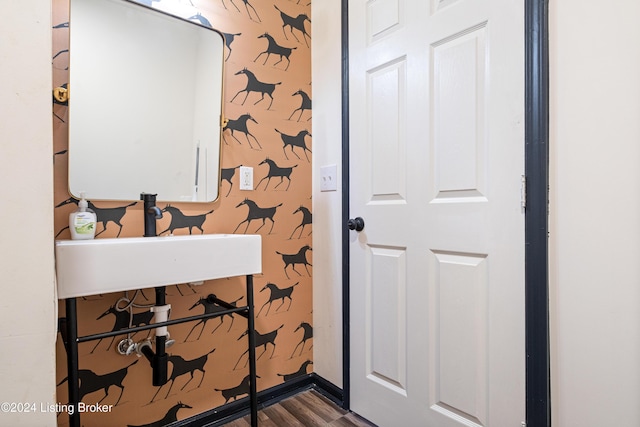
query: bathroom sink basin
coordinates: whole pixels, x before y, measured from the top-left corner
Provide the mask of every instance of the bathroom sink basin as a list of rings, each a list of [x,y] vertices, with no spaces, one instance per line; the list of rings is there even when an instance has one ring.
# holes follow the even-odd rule
[[[196,282],[213,279],[261,273],[261,235],[208,234],[202,235],[126,238],[109,238],[89,240],[59,240],[55,242],[58,299],[62,299],[176,284]]]

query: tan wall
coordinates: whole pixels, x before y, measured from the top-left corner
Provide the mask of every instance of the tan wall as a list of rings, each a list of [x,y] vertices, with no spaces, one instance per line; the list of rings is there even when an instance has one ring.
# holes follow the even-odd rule
[[[314,287],[313,291],[314,319],[314,372],[336,385],[342,388],[342,264],[341,235],[343,225],[341,221],[342,198],[341,185],[342,116],[341,99],[342,94],[341,45],[341,0],[323,0],[313,2],[312,8],[314,33],[312,55],[313,92],[320,95],[314,99],[313,135],[315,142],[313,164],[313,199],[314,229],[323,231],[314,233],[313,237],[314,257]],[[319,186],[321,181],[320,168],[326,165],[338,165],[338,190],[334,192],[321,192]]]
[[[297,329],[302,322],[312,324],[312,267],[296,266],[297,273],[289,267],[286,272],[280,253],[291,254],[312,243],[311,227],[307,226],[301,231],[302,213],[295,211],[301,206],[311,209],[311,154],[308,161],[301,149],[283,151],[282,139],[275,129],[291,135],[305,129],[311,131],[311,111],[291,115],[301,104],[301,97],[293,94],[300,89],[311,96],[311,51],[300,32],[295,31],[296,41],[288,28],[283,32],[281,15],[275,6],[288,15],[311,14],[308,2],[279,1],[249,2],[254,8],[246,8],[243,1],[200,0],[192,3],[220,32],[236,34],[226,66],[224,114],[232,120],[248,112],[258,123],[249,122],[249,129],[262,148],[252,139],[252,149],[243,134],[235,133],[241,144],[226,131],[222,145],[222,169],[242,165],[254,167],[255,184],[267,175],[268,166],[259,164],[268,157],[283,167],[294,166],[290,186],[287,180],[277,187],[279,179],[273,179],[265,190],[266,179],[255,191],[240,191],[237,172],[232,180],[234,184],[229,194],[229,182],[222,182],[220,200],[209,204],[173,203],[184,215],[199,215],[209,212],[203,226],[205,233],[231,233],[247,218],[248,208],[238,204],[248,197],[262,207],[277,206],[273,228],[269,219],[258,232],[263,236],[263,274],[255,278],[255,300],[257,311],[264,307],[256,320],[256,331],[263,334],[278,329],[275,346],[268,344],[258,363],[258,389],[262,390],[283,383],[283,375],[297,372],[307,360],[312,360],[312,340],[302,345],[303,329]],[[177,377],[167,396],[171,382],[160,390],[151,385],[151,369],[144,358],[129,368],[123,382],[122,397],[110,414],[83,414],[83,423],[90,425],[144,424],[158,420],[179,401],[190,406],[178,412],[178,420],[193,416],[226,403],[220,390],[236,387],[248,373],[246,365],[247,338],[238,339],[246,329],[246,320],[225,318],[208,320],[204,325],[187,324],[172,326],[169,331],[176,344],[169,349],[169,353],[191,361],[211,352],[204,366],[205,374],[196,370],[192,381],[188,373]],[[70,198],[67,188],[67,106],[54,105],[54,146],[55,158],[55,231],[60,239],[69,238],[68,215],[76,206],[72,203],[62,204]],[[212,293],[228,301],[235,301],[244,296],[244,280],[233,279],[209,282],[197,288],[184,284],[168,287],[168,301],[172,306],[172,318],[203,313],[201,304],[191,308],[200,298]],[[131,365],[137,356],[122,356],[116,353],[110,339],[80,345],[80,368],[102,376]],[[85,298],[78,301],[80,335],[112,330],[116,315],[109,314],[97,319],[124,295],[120,293]],[[262,81],[278,84],[273,94],[273,105],[268,109],[270,99],[251,93],[243,106],[244,92],[231,102],[235,94],[246,87],[246,76],[234,74],[246,67]],[[122,230],[119,237],[141,236],[142,230],[142,206],[139,202],[127,208],[121,220]],[[256,56],[266,50],[267,42],[257,37],[266,32],[270,33],[280,45],[293,48],[288,69],[286,60],[275,65],[280,58],[273,55],[264,64],[265,54],[255,63]],[[68,84],[67,54],[57,55],[53,63],[54,85]],[[275,300],[267,315],[270,291],[263,289],[268,282],[283,288],[294,286],[290,300]],[[53,55],[67,48],[68,29],[53,29]],[[66,0],[54,0],[53,27],[68,20]],[[107,222],[105,230],[98,217],[97,238],[115,237],[121,229],[115,221]],[[57,376],[60,382],[66,377],[65,349],[58,339]],[[120,395],[121,389],[115,385],[101,404],[116,404]],[[94,403],[103,399],[105,393],[101,390],[85,395],[84,403]],[[130,202],[95,202],[102,210],[124,206]],[[153,290],[147,290],[135,301],[141,304],[153,303]],[[167,229],[172,216],[166,212],[158,223],[158,232]],[[59,402],[66,403],[66,381],[57,388]],[[255,233],[262,224],[262,220],[253,220],[245,232]],[[174,230],[175,235],[189,233],[187,228]],[[307,146],[313,151],[312,138],[306,137]],[[307,260],[313,265],[312,252],[307,252]],[[61,415],[59,425],[66,425],[67,419]],[[245,231],[246,222],[236,232],[241,233]],[[310,373],[314,369],[310,364],[304,372]],[[141,339],[146,335],[140,332],[134,339]],[[263,347],[258,347],[257,354],[263,353]]]
[[[640,332],[640,262],[640,116],[640,25],[640,3],[636,1],[616,0],[608,2],[564,0],[550,2],[551,94],[551,203],[550,207],[552,396],[553,425],[563,427],[640,426]]]
[[[54,281],[52,188],[51,83],[50,60],[51,39],[50,20],[51,5],[49,0],[28,0],[22,1],[0,2],[0,14],[6,21],[0,27],[0,74],[6,90],[4,102],[0,106],[0,183],[0,197],[2,232],[0,243],[0,275],[2,283],[2,297],[0,301],[0,376],[3,385],[0,389],[0,402],[17,404],[36,403],[35,411],[21,412],[17,406],[8,407],[16,412],[0,411],[0,425],[50,426],[55,424],[55,413],[41,411],[40,404],[55,403],[54,371],[55,315]]]

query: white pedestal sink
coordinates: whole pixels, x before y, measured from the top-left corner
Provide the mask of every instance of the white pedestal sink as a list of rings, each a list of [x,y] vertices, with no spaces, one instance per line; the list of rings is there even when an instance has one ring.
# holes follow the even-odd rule
[[[59,240],[55,242],[58,299],[62,299],[199,281],[260,273],[262,269],[261,262],[261,235],[208,234],[202,235],[126,238],[109,238],[90,240]]]

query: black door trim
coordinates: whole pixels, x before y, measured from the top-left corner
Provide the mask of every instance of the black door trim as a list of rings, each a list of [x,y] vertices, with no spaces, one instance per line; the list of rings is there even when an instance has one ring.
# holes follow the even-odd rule
[[[525,0],[525,164],[527,199],[525,219],[525,279],[526,333],[526,421],[528,426],[551,427],[550,387],[548,277],[548,209],[549,121],[548,0]],[[342,229],[343,363],[343,408],[350,409],[350,362],[349,237],[349,231],[346,225],[349,218],[349,129],[348,0],[342,0],[342,114],[343,120],[342,131]]]
[[[349,43],[348,30],[348,0],[342,0],[341,26],[342,52],[341,58],[342,64],[342,161],[341,169],[342,179],[342,210],[341,221],[343,225],[342,230],[342,317],[343,338],[342,340],[343,352],[342,366],[343,376],[343,409],[350,409],[350,289],[349,280],[350,268],[349,237],[350,231],[346,225],[350,217],[349,206],[350,185],[349,131],[349,54],[348,47]]]
[[[548,266],[548,228],[549,98],[548,25],[548,0],[525,0],[525,165],[527,200],[525,220],[525,299],[526,321],[526,413],[528,426],[551,427],[550,387],[550,370]]]

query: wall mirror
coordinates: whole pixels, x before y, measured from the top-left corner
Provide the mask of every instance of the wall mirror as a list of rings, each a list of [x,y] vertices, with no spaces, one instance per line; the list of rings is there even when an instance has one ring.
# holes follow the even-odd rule
[[[89,200],[138,200],[142,192],[158,194],[158,201],[209,202],[217,200],[219,188],[224,40],[219,32],[190,21],[189,16],[179,17],[127,0],[70,0],[69,131],[69,191],[77,198],[83,191]]]

